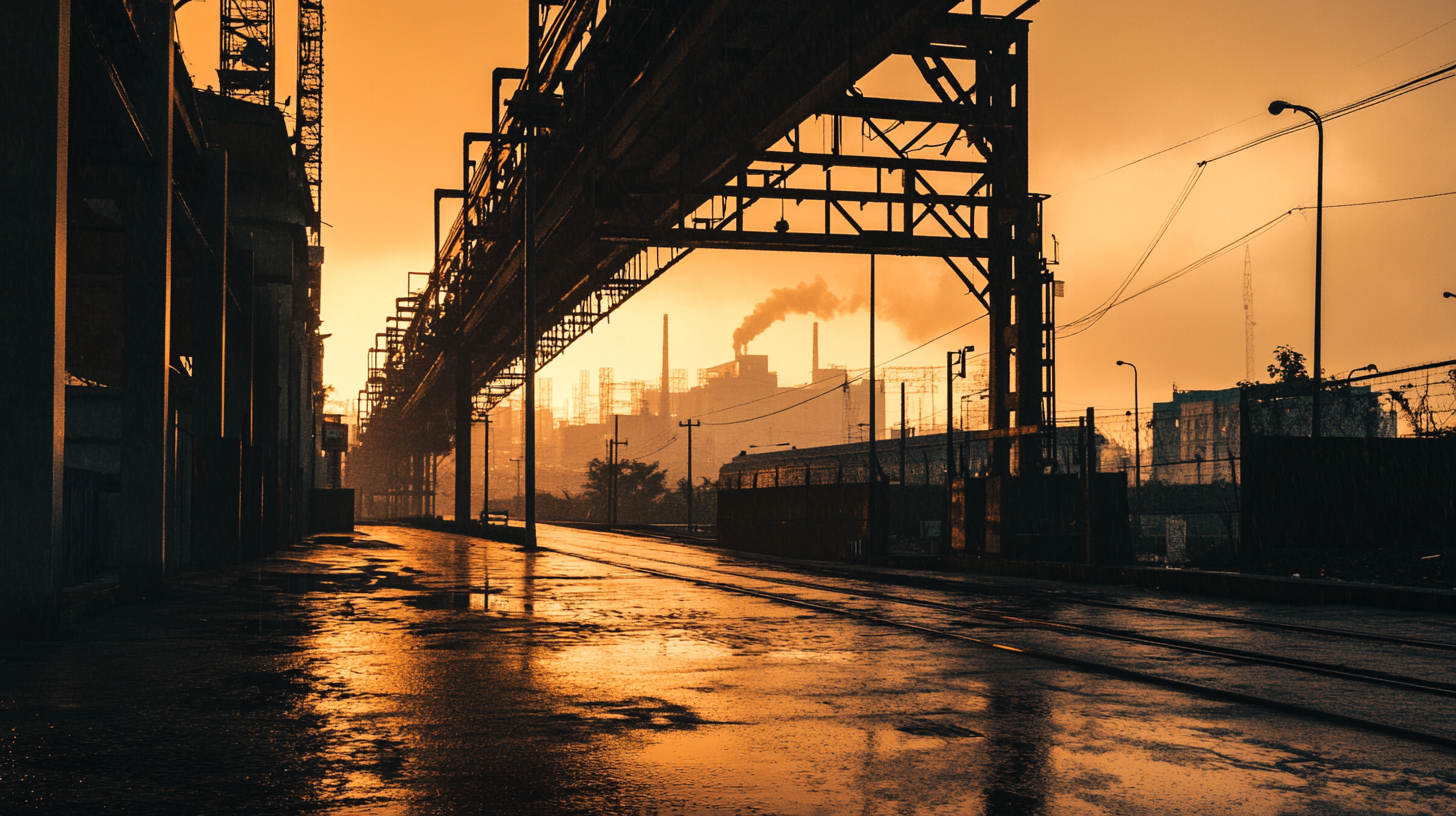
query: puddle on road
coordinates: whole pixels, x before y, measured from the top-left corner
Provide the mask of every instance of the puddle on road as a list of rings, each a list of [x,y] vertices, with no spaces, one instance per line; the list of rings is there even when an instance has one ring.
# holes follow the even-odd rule
[[[403,549],[402,545],[380,540],[350,535],[337,534],[339,535],[324,535],[316,536],[311,540],[314,545],[325,545],[356,549],[395,550]]]
[[[939,737],[948,739],[971,738],[985,738],[982,733],[955,724],[925,719],[914,719],[896,727],[895,730],[915,736],[926,737]]]
[[[598,727],[661,730],[694,730],[701,726],[723,724],[706,720],[687,707],[656,698],[638,698],[622,701],[598,701],[581,703],[551,715],[552,720],[585,724]]]
[[[1368,806],[1379,787],[1328,766],[1311,773],[1283,767],[1280,753],[1251,751],[1247,740],[1198,734],[1164,715],[1181,697],[1099,682],[1070,694],[1039,687],[1031,670],[986,675],[986,670],[1027,666],[932,645],[909,651],[844,648],[854,629],[816,616],[764,611],[754,603],[675,585],[574,570],[563,560],[471,546],[468,556],[411,539],[405,565],[318,572],[313,579],[266,576],[271,581],[297,580],[300,592],[348,591],[352,580],[368,581],[358,590],[403,589],[374,596],[394,620],[333,626],[306,641],[322,658],[315,668],[339,687],[317,698],[312,707],[336,745],[332,795],[363,803],[405,794],[443,754],[431,735],[459,724],[491,723],[490,746],[504,753],[537,749],[530,737],[570,742],[615,780],[650,781],[666,812],[676,812],[673,802],[722,804],[726,813],[749,802],[782,813],[851,812],[868,802],[898,802],[904,812],[1134,812],[1118,790],[1142,790],[1166,812],[1218,812],[1217,803],[1236,800],[1265,812],[1302,811],[1313,801],[1284,786],[1311,777],[1355,791],[1349,801]],[[1186,784],[1191,773],[1207,782],[1208,794]],[[580,783],[592,773],[575,767],[576,776],[552,777]],[[366,554],[335,551],[352,564]],[[1219,707],[1213,721],[1242,712]],[[1415,792],[1407,805],[1431,801]],[[1207,710],[1190,720],[1206,726]],[[737,652],[729,643],[753,644]]]
[[[483,612],[490,610],[489,596],[500,593],[502,589],[479,589],[464,592],[460,591],[430,592],[401,599],[403,603],[415,609],[423,611],[460,610]]]

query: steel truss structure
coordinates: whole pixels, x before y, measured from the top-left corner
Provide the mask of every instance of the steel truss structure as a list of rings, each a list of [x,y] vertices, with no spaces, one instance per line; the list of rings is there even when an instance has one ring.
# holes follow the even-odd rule
[[[1018,17],[1033,1],[1004,17],[951,13],[954,0],[815,0],[666,4],[641,0],[532,2],[531,61],[526,70],[495,71],[495,131],[464,134],[464,188],[436,191],[435,203],[460,198],[463,204],[442,239],[437,228],[435,265],[398,305],[369,355],[369,379],[359,398],[362,446],[353,472],[388,471],[384,458],[413,450],[447,451],[453,431],[458,445],[466,412],[478,417],[523,384],[522,301],[529,221],[536,326],[535,366],[538,370],[638,291],[697,248],[876,254],[941,258],[990,314],[989,417],[993,428],[1040,428],[1055,418],[1050,275],[1042,255],[1041,200],[1027,190],[1028,23]],[[1042,472],[1052,436],[1043,445],[1004,443],[1001,454],[1004,471]],[[898,64],[920,83],[879,83],[895,93],[875,96],[859,87],[875,69]],[[501,116],[498,101],[506,83],[516,85]]]
[[[297,140],[297,154],[303,164],[313,203],[314,215],[310,227],[311,242],[317,246],[320,242],[321,217],[323,76],[324,68],[323,52],[324,12],[322,0],[299,0],[298,17],[298,54],[297,85],[295,99],[295,124]]]
[[[218,71],[221,93],[226,96],[271,106],[276,98],[274,82],[276,59],[274,0],[223,0],[221,15],[220,65]]]

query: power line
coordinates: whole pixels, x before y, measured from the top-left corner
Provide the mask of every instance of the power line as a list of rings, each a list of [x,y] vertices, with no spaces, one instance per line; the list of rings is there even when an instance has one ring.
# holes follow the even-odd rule
[[[1310,210],[1313,206],[1301,205],[1269,220],[1240,237],[1127,297],[1123,298],[1059,327],[1059,337],[1071,337],[1089,329],[1112,308],[1173,281],[1220,257],[1230,251],[1246,244],[1272,229],[1295,212]],[[1325,205],[1325,209],[1355,207],[1429,199],[1456,195],[1456,190],[1444,192],[1387,199]],[[1077,329],[1068,333],[1061,333],[1073,328]]]
[[[1060,331],[1076,327],[1074,331],[1059,336],[1071,337],[1091,328],[1113,307],[1188,273],[1228,251],[1251,240],[1274,226],[1292,213],[1308,207],[1296,207],[1259,227],[1235,243],[1221,248],[1157,283],[1125,298],[1120,297],[1141,269],[1152,252],[1160,242],[1188,198],[1206,166],[1211,163],[1291,133],[1313,126],[1313,121],[1305,120],[1297,124],[1264,135],[1198,163],[1149,245],[1129,272],[1108,297],[1087,313],[1061,327]],[[1323,114],[1322,119],[1327,122],[1357,112],[1456,76],[1456,60],[1434,70]],[[1450,193],[1338,205],[1332,207],[1364,206],[1370,204],[1439,197]]]
[[[1109,296],[1096,306],[1087,314],[1068,325],[1076,325],[1090,319],[1092,323],[1085,327],[1090,328],[1117,303],[1119,298],[1136,277],[1164,236],[1190,196],[1202,175],[1205,165],[1201,162],[1195,168],[1147,247],[1129,272]]]
[[[1355,67],[1358,68],[1403,48],[1447,26],[1456,21],[1456,18],[1453,18],[1423,33],[1377,55],[1366,60]]]
[[[1456,190],[1437,193],[1380,200],[1357,202],[1329,205],[1324,205],[1326,209],[1353,207],[1428,199],[1456,195]],[[1305,210],[1314,208],[1306,205],[1295,208],[1297,210]]]
[[[1263,116],[1266,113],[1262,110],[1252,115],[1231,123],[1125,163],[1083,180],[1054,194],[1059,196],[1104,177],[1136,165],[1148,160],[1204,139],[1208,137]],[[1397,46],[1357,64],[1354,68],[1358,68],[1403,48],[1455,22],[1456,18],[1453,18]],[[1308,127],[1310,123],[1306,122],[1296,129]]]
[[[699,414],[698,417],[709,416],[775,398],[794,391],[806,389],[819,384],[838,380],[840,376],[836,375],[801,385],[792,387],[785,391],[772,394]],[[838,388],[837,384],[834,388]]]
[[[1303,208],[1293,208],[1254,228],[1248,232],[1191,263],[1167,275],[1158,281],[1108,305],[1099,312],[1089,314],[1063,325],[1058,331],[1058,336],[1062,338],[1073,337],[1091,328],[1111,309],[1184,276],[1229,252],[1252,241],[1288,218],[1297,210]]]
[[[637,461],[645,461],[647,457],[649,457],[669,447],[678,441],[678,436],[674,436],[661,446],[641,456]]]
[[[1109,175],[1190,144],[1265,115],[1263,110],[1250,116],[1174,145],[1159,150],[1147,155],[1106,171],[1077,183],[1055,194],[1054,198]]]
[[[1408,93],[1428,87],[1456,76],[1456,60],[1433,70],[1363,98],[1321,114],[1320,118],[1326,123],[1343,117],[1392,100]],[[1314,126],[1313,120],[1304,119],[1293,125],[1263,135],[1204,160],[1204,165],[1239,153],[1280,137]]]

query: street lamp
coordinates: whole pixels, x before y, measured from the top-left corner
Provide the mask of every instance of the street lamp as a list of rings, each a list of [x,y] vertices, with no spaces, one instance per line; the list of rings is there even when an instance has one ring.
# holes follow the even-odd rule
[[[946,391],[947,407],[946,441],[945,511],[943,531],[944,551],[949,552],[951,539],[951,510],[953,502],[954,443],[953,420],[954,396],[953,384],[956,377],[965,379],[967,375],[967,362],[969,354],[975,351],[974,346],[968,345],[958,350],[947,351],[947,387]]]
[[[1322,373],[1321,360],[1322,235],[1323,196],[1323,170],[1324,136],[1322,119],[1316,112],[1307,107],[1278,100],[1270,103],[1268,110],[1271,115],[1278,115],[1288,108],[1307,114],[1313,121],[1317,129],[1318,141],[1315,274],[1314,340],[1313,365],[1314,390],[1312,400],[1312,437],[1320,437]]]
[[[1443,298],[1456,298],[1456,294],[1449,291],[1445,291],[1447,292],[1443,292]]]
[[[1344,379],[1348,380],[1353,377],[1353,374],[1358,371],[1378,371],[1376,364],[1367,364],[1366,366],[1358,367],[1350,370]]]
[[[1140,426],[1140,409],[1138,391],[1138,370],[1136,365],[1119,359],[1116,363],[1119,366],[1127,366],[1133,369],[1134,375],[1134,409],[1135,473],[1135,500],[1137,508],[1137,534],[1140,541],[1142,532],[1141,523],[1141,506],[1140,493],[1141,481]]]

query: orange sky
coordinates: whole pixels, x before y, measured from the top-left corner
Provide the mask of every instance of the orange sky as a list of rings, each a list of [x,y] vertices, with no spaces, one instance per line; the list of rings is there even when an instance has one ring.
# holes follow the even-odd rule
[[[1456,59],[1456,22],[1420,37],[1456,17],[1453,0],[1418,0],[1389,4],[1333,0],[1285,1],[1043,0],[1031,17],[1031,190],[1048,194],[1046,232],[1057,236],[1067,296],[1057,304],[1061,321],[1081,315],[1111,293],[1142,253],[1197,161],[1294,120],[1263,112],[1274,97],[1326,110]],[[405,273],[430,264],[432,189],[460,185],[460,133],[489,129],[490,70],[524,61],[525,4],[516,0],[441,0],[411,4],[350,0],[327,5],[324,123],[324,320],[326,381],[351,400],[365,376],[365,352],[405,285]],[[1456,287],[1456,196],[1326,212],[1324,366],[1331,374],[1373,362],[1384,368],[1455,357],[1456,303],[1440,293]],[[1226,388],[1244,376],[1243,249],[1113,311],[1096,328],[1059,344],[1059,406],[1064,412],[1131,407],[1131,382],[1118,357],[1139,363],[1143,407],[1179,388]],[[838,295],[862,294],[867,288],[867,259],[859,257],[698,252],[635,298],[546,369],[562,406],[580,369],[614,366],[617,380],[658,376],[662,313],[672,314],[673,368],[697,370],[732,358],[731,333],[769,290],[823,277]],[[1326,204],[1456,191],[1456,80],[1341,119],[1327,126]],[[1306,131],[1209,165],[1192,197],[1132,288],[1174,270],[1293,206],[1314,203],[1315,133]],[[1258,365],[1280,343],[1311,350],[1314,214],[1310,210],[1252,242]],[[938,261],[887,258],[879,266],[884,323],[878,338],[882,362],[979,314],[980,307]],[[177,12],[182,40],[197,85],[215,84],[218,0],[196,0]],[[767,355],[785,385],[808,379],[810,316],[777,323],[749,347]],[[859,367],[867,363],[867,320],[864,311],[821,324],[821,361]],[[281,98],[292,95],[295,4],[278,0]],[[945,348],[985,342],[983,322],[898,362],[943,365]],[[1098,177],[1121,164],[1228,125],[1226,130],[1125,170]],[[987,11],[1001,14],[1015,3],[987,2]]]

